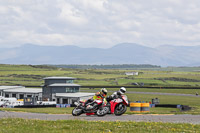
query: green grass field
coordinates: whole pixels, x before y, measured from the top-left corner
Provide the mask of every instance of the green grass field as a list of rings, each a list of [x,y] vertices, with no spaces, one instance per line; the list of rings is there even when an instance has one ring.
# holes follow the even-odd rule
[[[200,125],[189,124],[185,124],[177,123],[179,124],[172,123],[150,122],[131,122],[133,121],[125,122],[117,121],[113,122],[99,121],[91,121],[71,120],[67,120],[49,121],[37,120],[17,119],[10,118],[6,119],[0,119],[0,126],[1,124],[0,132],[3,133],[15,132],[20,133],[28,133],[26,132],[33,133],[37,132],[52,133],[61,133],[65,132],[78,133],[76,132],[83,133],[95,133],[93,132],[102,133],[137,133],[135,132],[144,133],[156,133],[154,132],[161,133],[167,133],[171,132],[178,133],[176,132],[187,133],[192,132],[199,133],[200,131]]]
[[[183,86],[200,87],[200,72],[194,72],[198,68],[190,69],[186,69],[189,71],[168,71],[160,69],[160,71],[156,70],[115,70],[89,69],[85,70],[79,69],[69,69],[57,68],[49,66],[45,66],[23,65],[6,65],[0,64],[0,85],[12,85],[35,86],[39,86],[44,83],[43,79],[44,77],[55,76],[63,76],[74,77],[78,79],[74,82],[83,85],[131,85],[134,83],[144,83],[145,86]],[[139,76],[129,76],[125,75],[125,72],[132,72],[135,71],[139,72]]]

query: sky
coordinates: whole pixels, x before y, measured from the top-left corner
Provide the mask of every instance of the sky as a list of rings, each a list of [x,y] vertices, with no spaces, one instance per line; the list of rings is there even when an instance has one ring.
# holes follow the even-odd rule
[[[0,48],[5,47],[17,47],[28,43],[40,45],[51,45],[56,46],[69,45],[73,45],[81,47],[87,47],[108,48],[120,43],[135,43],[151,47],[155,47],[166,44],[173,45],[188,45],[186,46],[200,45],[200,0],[0,0]]]

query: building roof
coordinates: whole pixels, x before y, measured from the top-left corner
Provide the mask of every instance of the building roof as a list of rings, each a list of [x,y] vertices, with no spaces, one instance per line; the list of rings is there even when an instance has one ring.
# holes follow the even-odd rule
[[[24,93],[42,93],[42,88],[27,88],[23,87],[25,88],[16,88],[5,90],[3,91],[6,92],[10,92],[21,93],[19,92]]]
[[[49,85],[49,86],[53,87],[58,87],[65,86],[69,87],[67,86],[81,86],[77,84],[64,83],[57,83]]]
[[[75,93],[56,93],[56,97],[76,97],[74,98],[82,97],[93,96],[96,94],[94,93],[84,93],[79,92]]]
[[[56,79],[66,79],[71,80],[69,79],[74,80],[77,78],[69,77],[47,77],[42,79],[45,79],[43,80],[49,79],[53,79],[51,80]]]
[[[22,86],[0,86],[0,90],[4,90],[17,88],[26,88]]]

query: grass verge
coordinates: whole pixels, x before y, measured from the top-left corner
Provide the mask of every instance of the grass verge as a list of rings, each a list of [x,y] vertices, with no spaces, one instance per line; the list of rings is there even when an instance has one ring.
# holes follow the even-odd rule
[[[74,132],[87,133],[99,132],[104,133],[108,132],[111,133],[118,133],[125,132],[123,133],[130,132],[138,132],[142,133],[153,132],[165,133],[174,132],[192,132],[199,133],[200,131],[200,125],[188,124],[176,123],[172,123],[150,122],[134,122],[130,121],[126,122],[117,121],[113,122],[99,121],[93,121],[71,120],[65,120],[51,121],[37,120],[33,120],[14,118],[8,118],[4,119],[0,119],[0,126],[1,124],[0,133],[17,132],[23,133],[30,132],[28,133],[37,132],[52,133],[69,132],[76,133]]]

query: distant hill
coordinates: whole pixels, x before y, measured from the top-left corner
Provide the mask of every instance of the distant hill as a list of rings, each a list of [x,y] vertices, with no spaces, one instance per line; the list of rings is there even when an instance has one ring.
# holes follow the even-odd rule
[[[200,66],[200,46],[178,46],[164,45],[159,47],[153,48],[148,47],[137,44],[131,43],[123,43],[114,46],[114,47],[106,49],[96,48],[82,48],[75,46],[65,45],[67,46],[42,46],[30,44],[26,44],[20,47],[12,48],[0,49],[0,64],[92,64],[90,65],[99,64],[149,64],[161,66]]]

